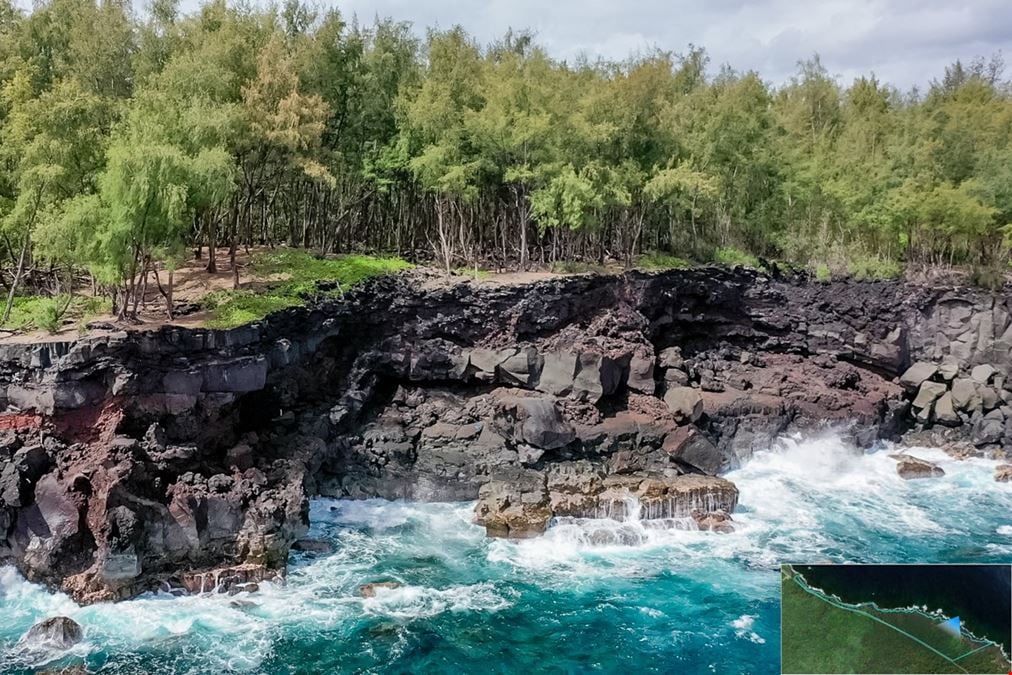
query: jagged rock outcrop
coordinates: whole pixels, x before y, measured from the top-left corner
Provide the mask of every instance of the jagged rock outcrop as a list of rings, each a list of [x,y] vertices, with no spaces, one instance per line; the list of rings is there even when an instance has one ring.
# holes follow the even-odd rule
[[[676,471],[653,473],[608,474],[602,467],[560,462],[544,470],[524,468],[498,473],[480,489],[475,522],[484,526],[489,536],[523,538],[542,534],[553,517],[608,518],[621,521],[634,518],[647,520],[692,518],[712,526],[720,516],[710,515],[730,513],[737,504],[738,492],[733,483],[717,476],[681,475]]]
[[[911,430],[946,443],[966,442],[978,451],[1001,456],[1012,444],[1008,399],[1012,327],[1008,294],[883,282],[819,284],[739,270],[711,268],[611,277],[579,276],[523,285],[444,284],[417,273],[374,280],[338,299],[286,310],[231,332],[168,327],[150,331],[109,332],[66,342],[0,345],[0,561],[12,561],[30,578],[63,588],[81,600],[120,598],[157,586],[197,591],[247,589],[283,574],[289,550],[306,530],[310,495],[478,501],[476,516],[494,535],[525,536],[542,531],[553,517],[608,514],[638,502],[641,516],[693,518],[701,529],[726,530],[737,498],[732,486],[717,475],[734,468],[781,433],[846,426],[858,445]]]

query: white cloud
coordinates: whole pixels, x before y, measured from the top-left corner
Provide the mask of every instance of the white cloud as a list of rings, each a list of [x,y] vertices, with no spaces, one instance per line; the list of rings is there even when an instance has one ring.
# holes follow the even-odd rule
[[[690,43],[706,47],[714,66],[726,62],[739,69],[757,69],[768,81],[783,82],[795,71],[797,61],[818,52],[830,72],[847,80],[873,71],[880,77],[904,89],[915,85],[923,87],[956,58],[965,60],[1012,48],[1012,14],[1005,0],[971,0],[960,3],[943,0],[815,0],[805,3],[794,0],[719,0],[688,2],[684,0],[467,0],[343,0],[336,5],[347,15],[355,14],[364,22],[378,15],[412,22],[420,35],[429,26],[448,27],[459,23],[484,44],[502,35],[509,27],[535,29],[539,40],[555,57],[571,59],[583,53],[615,59],[656,46],[666,50],[684,51]]]

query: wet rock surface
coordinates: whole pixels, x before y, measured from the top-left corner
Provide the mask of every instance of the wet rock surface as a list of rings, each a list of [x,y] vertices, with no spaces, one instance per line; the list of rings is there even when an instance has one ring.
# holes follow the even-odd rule
[[[1012,331],[1008,294],[883,282],[820,284],[745,271],[712,268],[610,277],[579,276],[522,285],[436,284],[422,273],[377,279],[336,300],[282,311],[260,322],[228,331],[172,327],[35,345],[0,344],[0,391],[7,411],[0,415],[0,560],[83,601],[122,598],[157,587],[195,592],[247,590],[283,575],[289,551],[306,531],[310,496],[478,501],[475,518],[494,536],[536,536],[556,517],[627,517],[634,502],[644,517],[692,519],[699,528],[726,532],[738,496],[732,485],[720,477],[781,434],[845,427],[856,446],[903,436],[1003,458],[1012,444],[1012,389],[1008,388]]]
[[[22,639],[20,644],[27,649],[37,649],[66,650],[83,640],[83,631],[80,625],[72,619],[63,616],[59,616],[44,620],[32,626]]]
[[[398,582],[392,581],[383,581],[381,582],[373,582],[361,585],[359,588],[359,594],[364,598],[372,598],[376,597],[378,591],[382,589],[392,590],[400,587],[402,585]]]
[[[896,469],[898,474],[903,478],[908,480],[913,479],[931,478],[943,476],[945,473],[943,469],[932,462],[919,458],[905,454],[895,454],[890,456],[897,461]]]

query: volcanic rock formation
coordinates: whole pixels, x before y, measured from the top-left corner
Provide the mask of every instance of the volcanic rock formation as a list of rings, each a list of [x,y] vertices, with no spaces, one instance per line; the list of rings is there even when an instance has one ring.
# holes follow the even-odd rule
[[[13,562],[31,579],[62,588],[83,601],[122,598],[154,587],[192,591],[252,589],[261,581],[283,576],[290,547],[305,534],[311,495],[477,501],[476,518],[492,536],[535,536],[561,516],[680,519],[702,529],[728,531],[738,494],[732,483],[720,477],[781,434],[843,427],[858,446],[906,432],[998,456],[1012,446],[1008,390],[1012,328],[1008,296],[963,288],[937,288],[893,282],[812,282],[799,278],[772,278],[753,271],[709,268],[664,273],[568,277],[524,285],[442,284],[421,273],[377,279],[337,300],[281,311],[263,321],[229,331],[166,327],[150,331],[110,332],[67,342],[0,345],[0,562]]]

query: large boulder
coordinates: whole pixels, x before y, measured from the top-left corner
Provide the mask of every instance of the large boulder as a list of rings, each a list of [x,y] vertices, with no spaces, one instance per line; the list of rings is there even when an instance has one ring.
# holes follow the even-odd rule
[[[870,347],[870,359],[871,363],[889,372],[894,373],[898,372],[906,361],[908,356],[907,334],[905,327],[898,326],[887,334],[884,340],[872,343]]]
[[[981,385],[977,388],[981,398],[981,403],[983,411],[991,411],[998,407],[1002,402],[1002,401],[997,392],[993,387],[985,385]]]
[[[1001,410],[993,410],[982,416],[976,416],[972,428],[972,442],[978,447],[984,447],[990,445],[998,444],[1003,439],[1005,428],[1005,418]]]
[[[570,396],[579,400],[596,403],[602,398],[613,394],[619,387],[622,380],[623,368],[619,362],[609,357],[591,352],[581,352],[578,358],[578,365]]]
[[[733,468],[734,456],[729,452],[719,449],[708,438],[692,425],[685,425],[667,434],[664,441],[663,448],[674,461],[691,469],[709,475],[717,475]]]
[[[917,395],[912,402],[912,406],[918,410],[931,408],[929,407],[945,393],[947,389],[945,384],[931,381],[923,381],[919,387]]]
[[[900,382],[903,386],[912,391],[916,390],[926,381],[935,375],[939,368],[933,364],[925,362],[916,362],[903,373],[900,378]]]
[[[938,477],[943,476],[945,472],[942,468],[931,462],[903,453],[892,455],[897,462],[896,468],[899,475],[906,480]]]
[[[664,379],[666,388],[669,388],[688,385],[690,380],[688,374],[683,370],[675,368],[668,368],[664,373]]]
[[[937,422],[949,426],[958,426],[963,422],[953,407],[953,401],[951,392],[946,391],[936,402],[934,410],[934,417]]]
[[[956,411],[971,411],[981,406],[982,400],[978,392],[977,386],[973,380],[966,378],[957,378],[952,383],[952,389],[951,391],[953,406]]]
[[[668,407],[680,421],[695,422],[700,418],[703,412],[703,401],[699,391],[690,387],[679,386],[670,388],[665,394],[664,400]]]
[[[576,375],[578,360],[577,355],[571,352],[550,352],[544,354],[542,368],[536,389],[540,391],[558,396],[566,396],[571,392]]]
[[[644,394],[653,395],[656,388],[656,383],[654,377],[654,359],[640,356],[634,356],[630,359],[629,366],[629,372],[627,380],[627,386],[630,390]]]
[[[81,641],[83,637],[82,627],[74,620],[64,616],[57,616],[45,620],[33,625],[21,640],[21,645],[26,648],[33,649],[47,649],[64,650],[68,649]]]
[[[544,451],[563,447],[576,439],[576,432],[572,425],[564,420],[556,397],[533,396],[520,392],[515,394],[504,389],[494,395],[495,404],[492,422],[493,431],[503,438],[510,439],[518,445],[526,445]],[[434,427],[444,428],[454,426],[438,422]],[[455,430],[452,435],[458,439],[462,439],[462,435]],[[426,428],[423,436],[435,433]],[[449,430],[439,432],[445,436]],[[470,429],[476,425],[467,425]]]
[[[612,394],[621,386],[624,368],[621,362],[610,357],[594,352],[550,352],[543,355],[543,361],[539,361],[540,370],[535,388],[540,391],[558,396],[567,396],[582,401],[596,403],[602,398]]]
[[[572,426],[563,420],[555,400],[546,398],[522,398],[516,400],[522,413],[521,437],[523,441],[538,448],[547,449],[561,448],[570,443],[575,437],[575,431]]]
[[[989,384],[993,376],[999,372],[989,364],[981,364],[973,368],[971,372],[971,379],[978,384]]]

